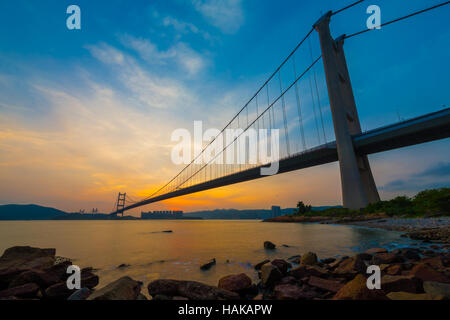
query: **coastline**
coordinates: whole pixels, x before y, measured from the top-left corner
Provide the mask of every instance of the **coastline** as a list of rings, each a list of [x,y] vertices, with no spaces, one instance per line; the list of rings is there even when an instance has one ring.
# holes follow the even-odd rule
[[[382,214],[376,215],[367,215],[352,217],[338,217],[316,216],[284,216],[263,220],[263,222],[292,223],[306,223],[333,224],[355,226],[361,226],[371,228],[375,228],[393,231],[403,232],[403,237],[408,237],[414,240],[422,240],[443,243],[450,243],[450,217],[428,218],[391,218]]]

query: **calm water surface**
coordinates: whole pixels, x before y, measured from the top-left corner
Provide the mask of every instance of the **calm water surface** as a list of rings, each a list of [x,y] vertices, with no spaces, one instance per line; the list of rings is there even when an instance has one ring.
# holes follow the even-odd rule
[[[280,223],[263,223],[259,221],[226,221],[222,220],[204,221],[171,221],[155,220],[151,221],[0,221],[0,252],[11,246],[22,245],[57,248],[57,255],[71,258],[73,262],[81,267],[91,266],[97,268],[101,286],[124,275],[128,275],[147,284],[151,279],[168,278],[199,281],[215,285],[223,275],[244,272],[256,280],[257,276],[251,265],[268,258],[284,258],[310,251],[316,252],[320,258],[348,255],[375,246],[393,247],[398,246],[411,245],[410,241],[400,237],[400,233],[381,230],[344,226],[312,224]],[[199,270],[199,266],[215,257],[218,264],[206,272]],[[277,243],[277,249],[271,252],[264,250],[262,243],[267,240]],[[118,269],[119,264],[130,264],[128,268]],[[172,230],[174,233],[161,233],[165,230]],[[282,247],[283,243],[290,247]]]

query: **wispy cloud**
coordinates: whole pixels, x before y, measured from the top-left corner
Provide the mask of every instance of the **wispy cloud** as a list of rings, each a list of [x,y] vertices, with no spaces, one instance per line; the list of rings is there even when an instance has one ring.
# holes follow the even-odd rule
[[[229,34],[237,32],[244,23],[244,14],[241,0],[192,0],[195,9],[203,15],[209,23],[218,28],[223,32]]]
[[[136,51],[143,60],[150,64],[167,65],[172,65],[174,61],[177,66],[186,71],[190,75],[194,75],[200,72],[210,63],[201,55],[188,46],[186,43],[180,42],[176,43],[167,50],[159,50],[157,46],[148,39],[137,38],[130,36],[122,36],[122,42],[128,47]]]

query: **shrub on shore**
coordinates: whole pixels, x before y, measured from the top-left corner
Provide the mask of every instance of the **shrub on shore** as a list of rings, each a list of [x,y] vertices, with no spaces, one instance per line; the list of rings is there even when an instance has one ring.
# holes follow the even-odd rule
[[[417,217],[428,216],[446,216],[450,215],[450,188],[441,188],[421,191],[415,196],[411,198],[404,196],[400,196],[388,201],[381,201],[370,204],[365,208],[360,210],[352,210],[345,208],[330,208],[322,211],[304,210],[304,208],[310,208],[310,206],[305,206],[303,202],[299,202],[298,209],[294,215],[300,216],[319,216],[342,217],[354,216],[368,214],[384,213],[390,216]]]

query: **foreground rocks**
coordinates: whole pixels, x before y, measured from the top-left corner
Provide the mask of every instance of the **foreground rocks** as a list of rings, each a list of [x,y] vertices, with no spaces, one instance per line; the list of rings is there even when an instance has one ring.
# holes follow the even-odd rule
[[[67,269],[73,263],[68,259],[55,256],[56,249],[43,249],[26,246],[18,246],[7,249],[0,258],[0,299],[16,300],[21,299],[58,300],[66,299],[77,291],[68,289],[66,281],[68,276]],[[91,268],[81,269],[81,286],[89,290],[95,288],[98,284],[99,280],[98,276],[93,273]]]
[[[265,260],[254,266],[259,276],[259,281],[253,281],[250,274],[241,273],[224,276],[213,286],[194,281],[160,279],[149,282],[147,289],[150,299],[159,300],[332,300],[450,300],[450,253],[445,245],[433,246],[418,249],[414,248],[403,248],[390,251],[383,248],[374,248],[350,257],[330,258],[319,258],[315,253],[309,252],[283,259]],[[81,269],[81,290],[68,290],[66,282],[68,275],[65,270],[72,264],[70,260],[55,258],[55,249],[43,249],[27,247],[14,247],[6,250],[0,258],[0,300],[36,299],[47,300],[147,300],[141,291],[143,283],[126,276],[116,280],[101,288],[96,288],[99,282],[98,276],[94,274],[92,268]],[[381,271],[381,289],[370,290],[367,285],[368,277],[366,270],[369,265],[378,265]]]

